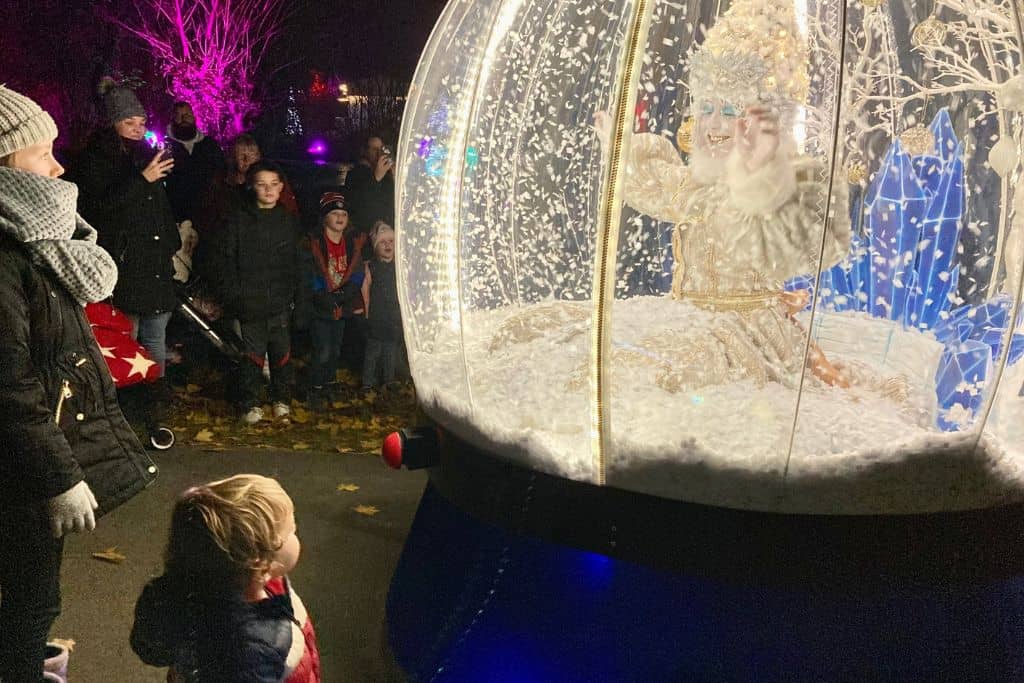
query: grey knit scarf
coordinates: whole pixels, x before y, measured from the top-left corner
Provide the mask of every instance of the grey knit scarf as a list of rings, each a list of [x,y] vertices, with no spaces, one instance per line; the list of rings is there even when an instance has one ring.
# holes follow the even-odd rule
[[[26,245],[34,262],[52,273],[81,304],[107,299],[112,292],[117,279],[116,263],[107,252],[96,244],[97,232],[76,213],[78,189],[74,184],[14,168],[0,167],[0,232]]]

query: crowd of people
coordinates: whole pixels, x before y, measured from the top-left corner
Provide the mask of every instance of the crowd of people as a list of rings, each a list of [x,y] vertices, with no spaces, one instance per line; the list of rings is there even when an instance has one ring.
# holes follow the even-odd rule
[[[52,118],[29,98],[0,85],[0,402],[0,547],[0,682],[62,681],[59,673],[43,670],[48,632],[60,611],[60,570],[65,533],[94,529],[96,521],[153,482],[158,471],[123,414],[114,383],[84,309],[85,304],[109,301],[131,319],[132,333],[160,370],[145,402],[156,406],[167,401],[168,326],[183,298],[205,301],[203,309],[235,330],[241,348],[234,399],[241,421],[286,420],[296,397],[326,411],[335,391],[343,345],[356,336],[363,351],[361,385],[364,390],[394,382],[404,355],[396,283],[393,160],[381,137],[371,135],[344,185],[321,194],[315,225],[302,226],[295,194],[281,166],[263,157],[252,135],[235,138],[226,157],[217,143],[199,131],[189,103],[176,102],[163,146],[147,143],[147,113],[131,90],[115,87],[103,95],[104,124],[65,171],[53,154],[58,130]],[[275,481],[251,474],[186,490],[174,509],[164,575],[146,587],[138,605],[131,646],[146,663],[170,667],[170,681],[319,681],[319,663],[311,621],[286,578],[300,552],[291,500]],[[310,376],[298,395],[291,364],[293,341],[301,330],[309,340]],[[266,369],[271,415],[264,415],[262,393]]]
[[[394,382],[403,351],[394,279],[394,194],[393,161],[380,136],[368,137],[359,164],[348,173],[343,187],[330,188],[319,200],[318,223],[303,226],[295,193],[282,167],[263,158],[254,137],[245,133],[233,141],[227,155],[197,128],[192,107],[186,102],[175,103],[162,147],[145,141],[147,115],[131,89],[115,87],[103,96],[106,125],[94,134],[69,170],[68,178],[80,188],[79,213],[99,232],[99,243],[116,261],[119,275],[111,303],[131,317],[134,335],[158,365],[163,378],[168,356],[168,323],[184,292],[194,295],[210,318],[222,318],[240,339],[243,358],[233,399],[242,420],[253,425],[272,416],[263,414],[263,375],[270,377],[267,397],[275,420],[289,417],[292,398],[308,401],[314,409],[323,410],[338,391],[335,380],[344,345],[360,369],[363,390]],[[311,374],[297,392],[291,362],[294,334],[309,338]],[[150,392],[148,421],[155,426],[169,394],[162,378]]]

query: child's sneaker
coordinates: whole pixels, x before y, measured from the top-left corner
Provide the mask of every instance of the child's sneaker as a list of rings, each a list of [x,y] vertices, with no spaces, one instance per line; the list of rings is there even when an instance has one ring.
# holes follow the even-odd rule
[[[275,402],[273,406],[273,415],[275,419],[287,418],[290,414],[290,407],[286,404],[282,402]]]
[[[256,406],[247,411],[242,417],[242,421],[247,424],[256,424],[264,419],[264,414],[262,408],[258,406]]]

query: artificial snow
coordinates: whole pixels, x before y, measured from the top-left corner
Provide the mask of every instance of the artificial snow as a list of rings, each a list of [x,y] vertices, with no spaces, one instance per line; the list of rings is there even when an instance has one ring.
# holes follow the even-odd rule
[[[647,337],[672,330],[682,339],[689,329],[708,329],[695,321],[714,314],[666,297],[639,297],[614,301],[611,315],[613,348],[633,352],[610,362],[610,450],[606,457],[606,485],[692,502],[767,511],[844,514],[905,513],[985,507],[1024,499],[1024,471],[1019,444],[1024,422],[1024,399],[1001,390],[997,408],[999,429],[942,432],[937,428],[933,378],[943,348],[930,335],[858,312],[816,314],[814,338],[833,362],[860,363],[882,379],[901,375],[909,386],[909,398],[898,400],[863,386],[846,389],[828,387],[807,374],[785,385],[774,381],[760,386],[749,380],[673,393],[658,387],[656,363],[637,362]],[[462,438],[518,464],[568,478],[596,483],[588,360],[592,334],[589,302],[548,302],[522,308],[463,312],[462,327],[439,332],[431,343],[413,339],[411,358],[420,399],[428,414]]]

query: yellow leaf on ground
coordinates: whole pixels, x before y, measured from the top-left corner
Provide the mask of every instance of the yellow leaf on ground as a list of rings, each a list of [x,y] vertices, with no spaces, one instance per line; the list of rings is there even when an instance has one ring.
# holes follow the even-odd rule
[[[116,564],[122,563],[128,558],[117,551],[116,547],[111,547],[98,552],[93,553],[92,557],[96,559]]]
[[[331,404],[334,409],[342,409],[347,407],[351,404],[341,401],[335,401]]]
[[[298,424],[305,424],[309,422],[311,418],[310,412],[300,407],[296,407],[291,414],[291,419]]]
[[[367,516],[373,516],[379,513],[381,511],[379,509],[373,506],[365,505],[358,505],[352,509],[359,514]]]
[[[73,652],[76,644],[76,640],[68,638],[52,638],[49,642],[65,648],[70,652]]]
[[[374,451],[379,450],[382,446],[382,442],[378,440],[365,440],[360,443],[361,447],[370,451]]]
[[[339,453],[344,454],[350,454],[355,452],[352,448],[341,446],[337,446],[336,449]]]
[[[187,393],[192,394],[200,392],[202,389],[202,387],[196,384],[187,384],[186,389]]]
[[[337,486],[337,490],[347,492],[354,492],[359,490],[360,488],[359,486],[353,483],[342,483]]]
[[[303,442],[297,442],[292,445],[292,450],[310,450],[310,444]]]
[[[201,429],[194,437],[195,441],[204,443],[211,442],[214,436],[214,434],[211,430],[207,429]]]

